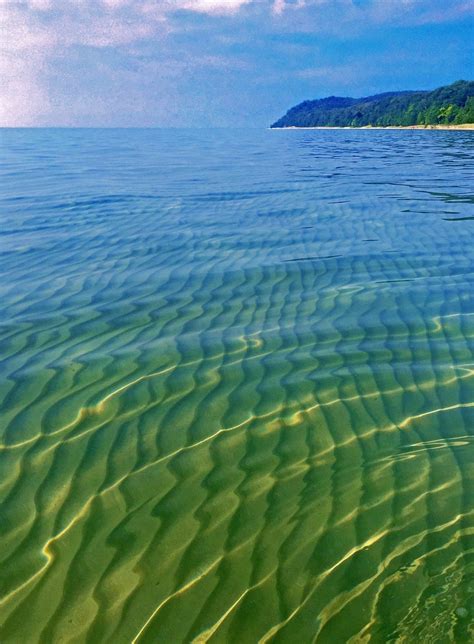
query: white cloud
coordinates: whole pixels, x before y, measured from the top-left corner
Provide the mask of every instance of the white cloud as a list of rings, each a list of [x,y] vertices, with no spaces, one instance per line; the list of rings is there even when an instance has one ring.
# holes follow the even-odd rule
[[[211,14],[231,14],[235,13],[245,5],[250,4],[253,0],[183,0],[176,3],[179,8],[190,10],[196,12]]]

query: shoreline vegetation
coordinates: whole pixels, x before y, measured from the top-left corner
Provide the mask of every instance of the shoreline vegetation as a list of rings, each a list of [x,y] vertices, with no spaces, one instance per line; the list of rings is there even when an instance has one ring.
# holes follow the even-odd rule
[[[281,118],[271,125],[271,128],[390,128],[413,129],[473,129],[474,119],[474,81],[460,80],[432,91],[402,91],[390,92],[359,98],[330,96],[326,98],[305,101],[293,107]]]

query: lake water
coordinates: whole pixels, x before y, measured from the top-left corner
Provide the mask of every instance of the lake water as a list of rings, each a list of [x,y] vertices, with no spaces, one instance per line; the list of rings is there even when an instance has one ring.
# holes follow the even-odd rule
[[[469,642],[474,637],[474,198],[474,133],[458,131],[25,130],[1,132],[1,245],[0,616],[1,644],[26,642],[295,643]]]

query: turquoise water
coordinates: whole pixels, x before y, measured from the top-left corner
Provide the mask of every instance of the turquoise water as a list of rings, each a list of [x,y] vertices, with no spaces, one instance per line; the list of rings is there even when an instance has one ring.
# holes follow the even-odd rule
[[[1,134],[1,258],[0,599],[0,642],[318,642],[472,642],[474,625],[474,356],[474,219],[472,194],[474,134],[468,131],[4,130]]]

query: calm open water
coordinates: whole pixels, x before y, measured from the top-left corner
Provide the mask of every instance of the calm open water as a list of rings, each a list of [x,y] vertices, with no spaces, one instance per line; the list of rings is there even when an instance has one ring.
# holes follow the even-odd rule
[[[1,244],[0,635],[1,643],[104,642],[298,643],[469,642],[474,634],[474,199],[474,133],[464,131],[307,131],[9,130],[1,132]]]

